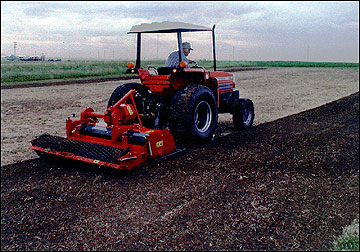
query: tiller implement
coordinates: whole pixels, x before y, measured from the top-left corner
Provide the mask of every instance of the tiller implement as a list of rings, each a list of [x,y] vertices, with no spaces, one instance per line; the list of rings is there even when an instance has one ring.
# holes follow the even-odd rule
[[[81,114],[80,120],[71,120],[69,116],[66,121],[66,130],[67,138],[44,134],[31,141],[32,145],[30,148],[34,150],[41,156],[44,154],[49,154],[77,160],[103,166],[119,169],[130,169],[146,161],[147,158],[155,159],[169,155],[177,152],[180,150],[175,151],[175,143],[173,137],[168,129],[159,130],[146,128],[142,125],[140,117],[134,101],[134,95],[137,90],[130,90],[127,94],[114,105],[109,107],[104,114],[97,113],[91,108],[86,108]],[[108,126],[98,125],[100,117]]]

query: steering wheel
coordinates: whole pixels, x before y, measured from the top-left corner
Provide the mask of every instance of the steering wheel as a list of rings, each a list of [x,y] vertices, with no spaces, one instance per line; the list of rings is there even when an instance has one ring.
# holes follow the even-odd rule
[[[158,69],[154,66],[148,66],[148,70],[153,69],[157,70]]]
[[[194,64],[194,65],[190,67],[192,68],[199,68],[199,67],[196,61],[193,61],[189,64]]]

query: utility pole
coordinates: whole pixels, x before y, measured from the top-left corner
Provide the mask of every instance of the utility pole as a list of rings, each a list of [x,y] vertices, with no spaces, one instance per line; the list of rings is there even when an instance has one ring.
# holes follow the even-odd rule
[[[307,61],[309,61],[309,45],[307,45]]]
[[[17,42],[13,42],[14,44],[14,56],[16,56],[16,54]]]
[[[157,34],[157,54],[156,59],[159,59],[158,49],[159,45],[159,34]]]

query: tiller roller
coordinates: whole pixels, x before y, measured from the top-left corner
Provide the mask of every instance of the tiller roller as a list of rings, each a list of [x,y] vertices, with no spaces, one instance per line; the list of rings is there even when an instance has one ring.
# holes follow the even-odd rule
[[[103,166],[119,169],[130,169],[146,161],[147,158],[156,159],[176,153],[175,140],[167,128],[160,130],[147,128],[143,127],[134,99],[136,90],[130,90],[127,94],[114,105],[109,107],[104,114],[97,113],[91,108],[86,108],[81,114],[80,120],[73,120],[68,117],[66,121],[66,138],[44,134],[36,138],[31,141],[32,145],[30,148],[34,150],[41,156],[45,154],[49,154],[77,160]],[[99,119],[106,123],[100,126]]]

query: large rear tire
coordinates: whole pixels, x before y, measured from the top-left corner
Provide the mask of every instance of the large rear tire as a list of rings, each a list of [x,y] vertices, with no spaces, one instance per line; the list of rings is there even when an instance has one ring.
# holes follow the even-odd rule
[[[171,133],[174,135],[176,140],[182,143],[205,143],[210,142],[213,140],[218,118],[218,113],[215,96],[211,90],[207,87],[195,84],[192,84],[184,87],[176,91],[170,102],[169,111],[169,124]]]

